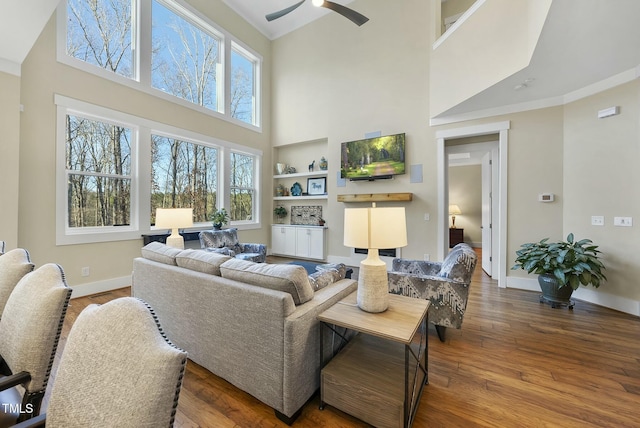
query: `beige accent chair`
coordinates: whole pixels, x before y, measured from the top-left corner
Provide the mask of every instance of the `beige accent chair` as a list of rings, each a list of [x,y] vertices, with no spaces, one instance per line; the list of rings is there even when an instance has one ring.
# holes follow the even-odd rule
[[[188,354],[173,345],[165,336],[152,309],[144,301],[131,297],[126,297],[113,300],[103,305],[90,305],[81,312],[71,329],[53,383],[49,404],[45,413],[18,425],[20,427],[45,426],[49,428],[102,427],[172,427],[174,420]]]
[[[28,273],[32,272],[35,266],[31,261],[28,251],[23,249],[14,249],[0,256],[0,317],[1,317],[7,301],[11,293],[19,281]]]
[[[0,408],[0,418],[16,421],[16,415],[21,421],[38,414],[50,374],[65,316],[72,290],[67,286],[63,269],[57,264],[49,263],[24,276],[15,287],[8,299],[0,323],[0,372],[5,376],[0,379],[0,391],[4,392],[0,400],[4,404]]]

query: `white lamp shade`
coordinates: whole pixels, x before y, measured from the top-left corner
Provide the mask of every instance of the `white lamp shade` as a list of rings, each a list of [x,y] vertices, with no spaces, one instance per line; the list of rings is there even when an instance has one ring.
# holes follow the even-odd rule
[[[373,249],[399,248],[407,245],[405,207],[371,207],[369,208],[349,208],[345,209],[344,221],[344,245],[349,247]]]
[[[155,227],[162,228],[172,229],[189,227],[193,226],[193,208],[158,208],[156,211],[156,218]]]
[[[462,213],[459,207],[455,204],[451,204],[450,206],[449,204],[449,215],[458,215],[462,214]]]

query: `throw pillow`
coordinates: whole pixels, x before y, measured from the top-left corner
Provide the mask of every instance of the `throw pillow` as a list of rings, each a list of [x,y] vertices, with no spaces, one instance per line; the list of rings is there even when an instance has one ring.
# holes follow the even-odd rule
[[[327,264],[323,264],[316,266],[316,271],[318,272],[326,270],[337,270],[340,276],[340,279],[344,279],[346,276],[346,271],[347,269],[345,264],[341,263],[329,263]]]
[[[317,291],[327,286],[344,278],[344,276],[336,269],[326,269],[322,270],[319,270],[309,276],[309,281],[314,291]]]
[[[286,292],[291,294],[295,304],[297,305],[307,302],[313,298],[314,292],[309,281],[306,270],[301,266],[295,265],[258,263],[233,258],[223,263],[220,268],[223,277],[253,285]]]
[[[158,242],[151,242],[142,248],[141,252],[143,257],[147,259],[161,263],[177,266],[176,257],[182,250],[168,246],[165,244]]]
[[[176,257],[176,264],[180,267],[212,275],[221,276],[220,267],[222,264],[232,258],[226,255],[203,250],[191,249],[187,249],[180,252]]]

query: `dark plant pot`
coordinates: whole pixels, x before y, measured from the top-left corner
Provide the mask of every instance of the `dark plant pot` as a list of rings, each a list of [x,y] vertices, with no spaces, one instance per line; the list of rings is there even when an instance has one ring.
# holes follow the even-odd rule
[[[542,291],[542,295],[545,300],[549,302],[556,302],[556,303],[569,305],[571,302],[570,298],[574,290],[571,286],[567,285],[559,287],[557,279],[553,275],[547,274],[540,274],[538,277],[538,281]]]
[[[221,230],[222,226],[223,225],[214,224],[213,227],[214,230]]]

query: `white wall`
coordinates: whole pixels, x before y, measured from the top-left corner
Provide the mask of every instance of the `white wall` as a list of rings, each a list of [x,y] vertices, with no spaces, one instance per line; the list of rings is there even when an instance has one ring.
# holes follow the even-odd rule
[[[19,149],[20,97],[20,77],[10,74],[0,72],[0,128],[2,132],[0,138],[0,194],[0,239],[6,242],[6,249],[9,250],[18,247],[18,208],[19,197],[18,177]]]

